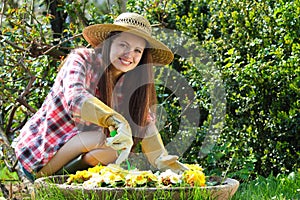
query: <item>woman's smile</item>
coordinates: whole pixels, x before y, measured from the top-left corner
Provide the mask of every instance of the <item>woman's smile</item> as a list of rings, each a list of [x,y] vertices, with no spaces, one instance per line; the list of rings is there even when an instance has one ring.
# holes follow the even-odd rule
[[[120,57],[119,59],[123,65],[125,65],[130,66],[128,65],[132,64],[132,60],[131,62],[130,60],[123,57]]]

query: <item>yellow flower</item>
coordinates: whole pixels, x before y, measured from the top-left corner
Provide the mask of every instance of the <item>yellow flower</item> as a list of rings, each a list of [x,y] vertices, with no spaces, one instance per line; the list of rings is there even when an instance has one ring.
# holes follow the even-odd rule
[[[104,169],[108,171],[110,171],[114,173],[120,173],[118,174],[129,173],[127,172],[129,171],[125,170],[118,165],[114,164],[111,164],[107,165]]]
[[[197,164],[185,164],[185,166],[189,168],[189,170],[199,171],[203,171],[203,168],[201,167]]]
[[[205,174],[203,173],[203,169],[198,165],[194,164],[196,165],[188,165],[186,166],[190,169],[183,173],[183,178],[184,182],[185,182],[191,186],[205,186],[205,182],[206,182],[205,178]]]
[[[146,180],[142,174],[142,172],[135,170],[133,171],[131,171],[126,175],[125,180],[126,186],[132,187],[136,187],[136,186],[144,184],[147,179]]]
[[[155,174],[151,173],[148,173],[147,178],[149,183],[150,182],[154,182],[154,183],[158,182],[158,178]]]
[[[93,167],[88,169],[88,172],[95,173],[99,173],[102,168],[103,170],[104,166],[100,165],[97,165]]]
[[[88,170],[84,170],[82,171],[77,171],[76,174],[71,174],[68,179],[67,182],[69,184],[73,182],[78,182],[80,183],[85,181],[92,177],[92,173],[87,171]]]
[[[125,179],[126,186],[133,187],[140,186],[144,186],[148,184],[151,185],[155,184],[158,180],[156,176],[150,171],[140,171],[134,170],[136,171],[129,171]]]
[[[102,168],[100,171],[100,174],[104,174],[108,172],[115,174],[123,178],[123,180],[128,173],[128,171],[123,169],[119,166],[117,165],[111,164],[107,166]]]
[[[147,183],[147,177],[142,174],[138,175],[136,175],[135,181],[137,184],[138,185],[143,185]]]
[[[107,173],[102,174],[103,178],[103,179],[105,183],[114,186],[112,185],[116,185],[117,182],[122,181],[123,181],[123,178],[118,174],[114,173],[110,171],[105,172]]]
[[[126,186],[131,187],[135,187],[136,185],[136,176],[132,174],[128,174],[125,178],[125,182]]]
[[[178,175],[170,170],[166,170],[165,172],[154,174],[150,171],[145,171],[133,170],[129,171],[122,168],[118,165],[111,164],[107,166],[97,166],[87,169],[89,170],[78,171],[74,174],[70,175],[67,181],[68,184],[74,183],[81,184],[85,188],[92,188],[104,186],[111,186],[115,187],[120,186],[137,187],[146,186],[150,187],[174,185],[179,184],[183,182],[192,186],[205,186],[205,175],[202,168],[196,164],[185,164],[189,169],[185,171],[182,175]]]

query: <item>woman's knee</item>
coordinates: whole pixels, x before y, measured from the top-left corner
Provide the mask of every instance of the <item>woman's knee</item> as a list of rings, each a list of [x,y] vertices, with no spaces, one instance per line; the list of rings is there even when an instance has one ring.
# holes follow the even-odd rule
[[[88,164],[94,166],[98,164],[107,165],[111,163],[115,162],[116,158],[117,160],[118,155],[116,150],[109,148],[105,148],[101,149],[95,149],[88,152],[83,156],[84,161]]]
[[[71,142],[75,149],[76,148],[81,149],[81,152],[88,152],[94,149],[98,149],[104,146],[105,144],[106,136],[100,131],[90,131],[88,132],[82,132],[75,136],[70,140],[70,144]],[[73,138],[73,141],[71,141],[72,140]]]

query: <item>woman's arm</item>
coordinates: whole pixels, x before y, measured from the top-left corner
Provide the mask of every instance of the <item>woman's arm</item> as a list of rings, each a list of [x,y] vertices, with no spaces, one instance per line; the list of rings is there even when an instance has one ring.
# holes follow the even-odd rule
[[[188,168],[178,161],[178,156],[172,155],[168,155],[168,153],[165,148],[159,132],[154,122],[153,122],[148,125],[148,127],[146,132],[146,136],[142,141],[142,149],[151,165],[152,165],[160,170],[164,170],[169,169],[177,173],[183,172],[183,171],[188,169]]]
[[[90,66],[88,61],[91,53],[88,49],[79,49],[69,54],[60,72],[60,85],[62,89],[63,94],[66,100],[68,112],[73,117],[80,116],[80,112],[83,102],[87,99],[94,97],[94,95],[90,93],[90,89],[87,85],[87,80],[91,74]]]

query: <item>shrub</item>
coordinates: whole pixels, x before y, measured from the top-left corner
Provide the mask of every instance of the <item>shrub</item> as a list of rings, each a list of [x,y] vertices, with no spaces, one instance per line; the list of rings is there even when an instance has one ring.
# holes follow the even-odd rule
[[[153,3],[138,1],[129,1],[130,9],[144,13],[153,21],[167,28],[176,29],[192,37],[196,36],[203,49],[210,53],[222,75],[226,91],[227,112],[224,129],[213,150],[205,159],[199,157],[200,147],[209,130],[210,116],[211,103],[207,95],[210,94],[206,83],[197,71],[193,71],[191,66],[182,67],[182,62],[179,68],[176,64],[180,62],[175,60],[173,66],[178,70],[192,83],[198,83],[193,85],[198,94],[197,98],[201,109],[205,113],[197,132],[197,137],[183,159],[188,162],[200,162],[211,172],[219,173],[226,172],[231,176],[247,179],[256,174],[267,176],[272,173],[290,172],[298,167],[300,163],[299,156],[299,109],[299,37],[299,1],[260,2],[244,1],[207,1],[195,2],[181,0],[183,1],[157,1]],[[168,102],[168,106],[178,110],[177,105]],[[175,118],[174,123],[178,123],[178,118]],[[170,117],[175,112],[169,112]],[[170,135],[175,133],[165,132]]]

